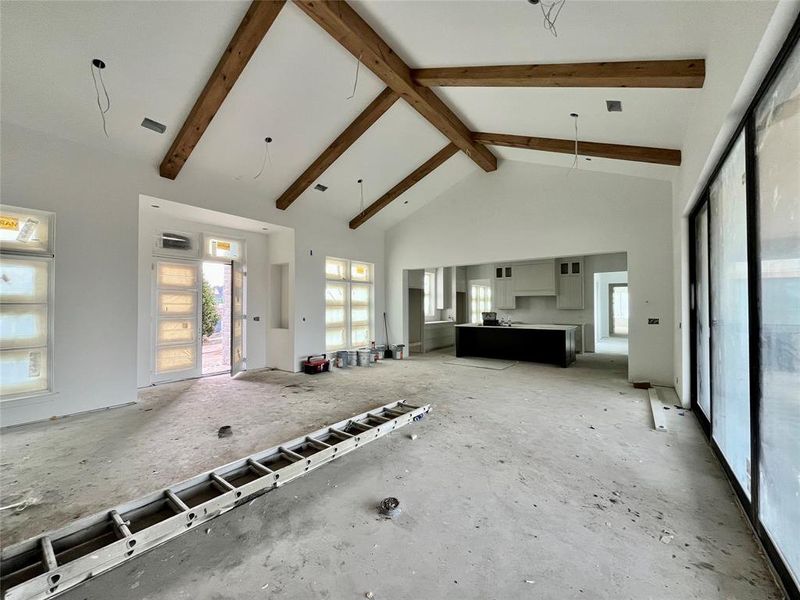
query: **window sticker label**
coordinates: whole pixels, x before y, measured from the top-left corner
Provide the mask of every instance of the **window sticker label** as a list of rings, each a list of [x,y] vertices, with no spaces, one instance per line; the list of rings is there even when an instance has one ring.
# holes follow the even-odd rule
[[[19,222],[18,218],[10,216],[0,215],[0,229],[5,230],[10,230],[17,231],[19,228]]]

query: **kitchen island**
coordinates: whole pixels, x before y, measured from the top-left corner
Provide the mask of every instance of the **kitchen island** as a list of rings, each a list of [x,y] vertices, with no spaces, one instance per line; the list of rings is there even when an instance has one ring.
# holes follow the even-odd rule
[[[460,324],[455,326],[456,332],[456,357],[479,357],[547,363],[567,367],[576,360],[576,325],[516,324],[509,326],[486,326],[478,324]]]

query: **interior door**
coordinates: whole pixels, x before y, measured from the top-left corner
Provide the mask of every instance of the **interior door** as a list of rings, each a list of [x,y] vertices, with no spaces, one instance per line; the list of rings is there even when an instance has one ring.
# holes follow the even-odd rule
[[[173,381],[201,376],[201,287],[202,279],[200,262],[172,260],[157,260],[154,265],[155,289],[154,308],[154,325],[153,382]]]
[[[241,262],[232,260],[231,309],[231,376],[235,376],[246,369],[246,360],[244,352],[245,342],[245,291],[246,279]]]

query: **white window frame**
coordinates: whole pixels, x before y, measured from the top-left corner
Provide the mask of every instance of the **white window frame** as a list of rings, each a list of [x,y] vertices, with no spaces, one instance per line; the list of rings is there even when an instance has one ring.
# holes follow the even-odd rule
[[[487,280],[471,280],[469,283],[469,297],[470,323],[482,323],[481,312],[492,312],[493,296],[491,283]],[[484,298],[483,303],[479,298],[479,288],[484,288]]]
[[[326,257],[325,263],[326,295],[326,301],[325,308],[326,312],[325,343],[326,351],[330,352],[352,348],[359,346],[368,346],[370,341],[374,340],[375,327],[374,310],[374,289],[375,269],[374,264],[365,261],[344,259],[332,257]],[[342,286],[344,290],[344,320],[343,324],[344,332],[344,344],[329,346],[327,342],[328,329],[343,327],[338,323],[330,328],[327,321],[327,296],[329,284]],[[353,344],[353,312],[352,299],[353,287],[369,287],[369,329],[367,341],[363,344]],[[367,280],[363,280],[353,277],[353,268],[361,265],[365,266],[368,270]],[[328,272],[328,262],[332,264],[337,262],[341,265],[338,272]]]
[[[46,371],[47,385],[45,389],[3,395],[0,389],[0,402],[7,402],[52,394],[54,390],[54,289],[55,256],[53,250],[55,246],[55,214],[50,212],[7,205],[3,205],[0,211],[1,215],[16,214],[37,218],[40,223],[46,223],[47,231],[47,242],[45,246],[38,248],[10,247],[0,241],[0,260],[11,260],[41,261],[47,264],[47,286],[46,303],[47,319],[46,330],[47,334],[46,345]],[[33,350],[34,347],[12,348],[0,352],[27,350]],[[8,302],[6,306],[18,306],[27,304],[23,302]]]

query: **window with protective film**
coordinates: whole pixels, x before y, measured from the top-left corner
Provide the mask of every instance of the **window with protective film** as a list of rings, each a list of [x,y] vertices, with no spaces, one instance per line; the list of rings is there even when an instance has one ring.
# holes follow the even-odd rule
[[[368,346],[374,338],[374,265],[364,262],[333,258],[328,257],[326,261],[325,271],[326,279],[326,350],[331,351]]]
[[[52,277],[54,260],[52,248],[53,226],[53,213],[3,206],[0,210],[0,399],[4,400],[45,393],[52,389]]]

